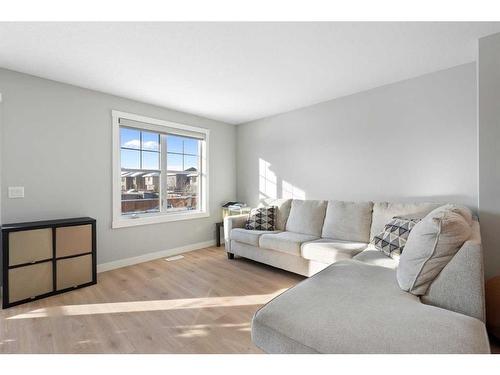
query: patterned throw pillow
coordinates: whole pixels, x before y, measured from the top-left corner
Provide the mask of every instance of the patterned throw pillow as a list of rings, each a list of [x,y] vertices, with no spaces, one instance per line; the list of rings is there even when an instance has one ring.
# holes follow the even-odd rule
[[[403,250],[411,230],[421,219],[420,218],[416,218],[394,217],[390,222],[385,225],[384,230],[373,238],[372,242],[377,250],[381,251],[386,255],[394,259],[398,259]]]
[[[256,230],[275,231],[275,223],[276,213],[277,207],[272,206],[270,207],[265,207],[255,208],[250,211],[249,217],[246,223],[245,228],[249,230]]]

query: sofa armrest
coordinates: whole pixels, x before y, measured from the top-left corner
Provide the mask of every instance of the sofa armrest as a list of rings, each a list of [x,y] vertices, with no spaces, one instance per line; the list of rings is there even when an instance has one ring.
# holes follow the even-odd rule
[[[248,218],[248,214],[242,214],[240,215],[228,216],[224,218],[224,235],[225,247],[227,252],[230,252],[230,234],[232,229],[235,228],[244,228],[246,222]]]

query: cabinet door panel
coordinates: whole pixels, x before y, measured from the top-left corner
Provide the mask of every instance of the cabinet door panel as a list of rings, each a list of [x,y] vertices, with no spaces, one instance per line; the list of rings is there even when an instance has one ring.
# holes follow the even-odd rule
[[[84,284],[92,281],[92,254],[76,257],[58,260],[56,269],[57,275],[57,290],[60,290]]]
[[[9,233],[9,266],[33,262],[53,258],[52,239],[52,228],[41,229],[21,231]]]
[[[62,227],[56,228],[56,258],[80,254],[84,253],[88,253],[92,251],[92,226],[89,224],[85,225]]]
[[[52,261],[10,269],[8,272],[9,282],[9,302],[11,303],[44,294],[53,291],[53,280]]]

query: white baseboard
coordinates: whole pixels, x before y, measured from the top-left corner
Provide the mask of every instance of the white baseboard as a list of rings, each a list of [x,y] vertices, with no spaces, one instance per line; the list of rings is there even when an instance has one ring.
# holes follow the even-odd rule
[[[107,271],[123,267],[145,262],[165,257],[168,257],[208,247],[215,245],[215,240],[208,241],[202,242],[179,247],[161,251],[149,253],[138,256],[105,263],[99,264],[97,266],[97,271],[98,273]]]

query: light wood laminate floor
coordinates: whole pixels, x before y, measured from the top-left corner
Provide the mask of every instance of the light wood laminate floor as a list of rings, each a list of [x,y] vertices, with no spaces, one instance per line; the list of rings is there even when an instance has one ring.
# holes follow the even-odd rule
[[[222,248],[213,247],[184,254],[184,259],[171,262],[161,259],[98,274],[98,284],[90,287],[0,311],[0,353],[262,353],[251,341],[250,334],[251,319],[255,311],[278,294],[300,282],[303,277],[245,259],[228,260]],[[491,338],[492,353],[500,353],[500,342]]]
[[[213,247],[184,254],[184,259],[170,262],[160,259],[98,274],[97,285],[0,311],[0,353],[261,353],[259,349],[252,344],[250,336],[250,322],[255,311],[278,294],[302,280],[300,276],[244,259],[227,260],[224,249]]]

